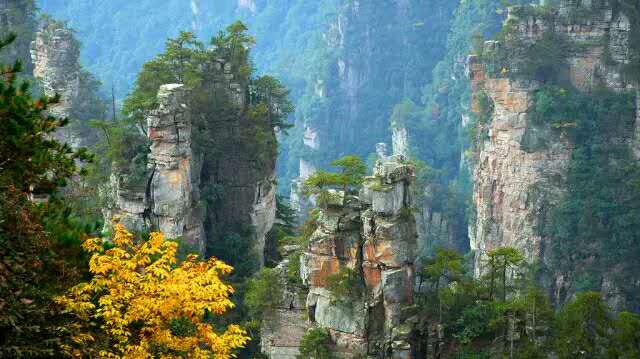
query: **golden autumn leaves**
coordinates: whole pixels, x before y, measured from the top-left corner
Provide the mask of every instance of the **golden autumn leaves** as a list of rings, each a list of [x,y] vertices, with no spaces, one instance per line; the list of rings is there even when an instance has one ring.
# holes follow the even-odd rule
[[[73,343],[65,348],[72,356],[95,356],[111,358],[172,358],[177,357],[225,359],[234,357],[233,351],[244,346],[250,339],[242,328],[236,325],[229,325],[223,334],[216,333],[212,325],[204,319],[207,314],[221,315],[235,306],[228,297],[235,291],[219,278],[233,271],[233,267],[213,258],[200,262],[194,254],[179,262],[176,258],[178,246],[176,242],[167,241],[161,233],[152,233],[148,241],[134,242],[134,236],[120,224],[116,224],[112,243],[105,243],[100,239],[86,240],[82,247],[93,254],[89,264],[93,277],[90,282],[76,285],[64,296],[56,298],[57,302],[76,318],[73,328]]]

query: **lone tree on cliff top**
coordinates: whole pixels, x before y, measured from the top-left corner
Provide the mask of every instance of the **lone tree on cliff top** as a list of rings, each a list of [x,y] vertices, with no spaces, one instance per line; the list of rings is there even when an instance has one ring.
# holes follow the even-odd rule
[[[313,195],[317,196],[317,201],[320,206],[326,205],[331,199],[332,194],[328,191],[331,189],[338,190],[342,190],[346,193],[355,192],[363,182],[367,171],[367,167],[360,157],[353,155],[348,155],[332,162],[331,165],[340,169],[340,173],[331,172],[320,170],[308,178],[304,183],[303,193],[308,196]]]

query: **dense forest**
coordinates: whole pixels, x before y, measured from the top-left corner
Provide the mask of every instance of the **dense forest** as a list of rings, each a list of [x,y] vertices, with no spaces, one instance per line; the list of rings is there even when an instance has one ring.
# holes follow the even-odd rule
[[[151,1],[91,0],[3,0],[0,7],[0,358],[80,357],[139,358],[432,358],[640,358],[639,201],[640,181],[640,3],[636,0],[382,0],[378,1],[230,0]]]

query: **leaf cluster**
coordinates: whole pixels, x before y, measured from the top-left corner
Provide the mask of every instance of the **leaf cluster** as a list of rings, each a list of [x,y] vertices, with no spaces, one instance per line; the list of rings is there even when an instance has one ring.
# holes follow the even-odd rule
[[[161,233],[151,233],[148,241],[135,244],[133,235],[120,224],[116,224],[112,245],[107,247],[101,239],[88,239],[82,246],[93,255],[89,263],[90,271],[93,276],[90,281],[76,285],[66,295],[56,298],[56,302],[64,307],[67,312],[75,317],[72,340],[64,348],[70,355],[127,356],[147,356],[171,357],[187,354],[192,357],[205,358],[212,357],[233,358],[233,351],[244,346],[249,339],[243,329],[236,325],[229,325],[223,333],[217,333],[211,325],[205,321],[206,314],[221,315],[235,306],[229,298],[234,289],[222,281],[222,276],[232,273],[231,267],[214,258],[202,262],[193,254],[179,264],[176,258],[178,243],[166,241]]]
[[[319,205],[323,206],[331,202],[332,196],[337,195],[328,190],[341,190],[346,193],[356,191],[363,182],[368,169],[365,163],[360,157],[353,155],[348,155],[332,162],[331,166],[340,168],[340,172],[337,173],[320,170],[315,173],[305,180],[303,187],[303,193],[308,196],[317,196],[317,200]]]

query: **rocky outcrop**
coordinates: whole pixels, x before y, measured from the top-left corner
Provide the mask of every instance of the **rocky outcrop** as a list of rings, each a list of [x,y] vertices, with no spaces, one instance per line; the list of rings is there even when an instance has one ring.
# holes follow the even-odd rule
[[[493,103],[493,114],[487,130],[488,139],[482,142],[474,171],[474,186],[473,201],[476,214],[475,221],[470,229],[471,249],[477,253],[475,271],[478,276],[482,271],[483,254],[499,247],[510,246],[522,250],[531,263],[540,259],[542,255],[542,239],[537,233],[536,228],[538,213],[541,209],[534,196],[533,186],[546,182],[547,178],[555,176],[563,178],[571,153],[571,145],[566,141],[554,142],[552,146],[535,151],[529,151],[524,148],[523,141],[534,142],[551,134],[546,132],[534,133],[527,133],[529,108],[532,103],[535,90],[540,87],[538,83],[527,81],[516,81],[509,79],[484,79],[482,86],[479,82],[484,75],[472,58],[470,65],[474,85],[482,87]]]
[[[91,74],[82,68],[80,64],[80,44],[76,39],[73,30],[67,27],[65,23],[56,21],[52,19],[45,19],[35,35],[35,39],[31,44],[31,59],[33,63],[33,74],[44,94],[49,97],[59,96],[59,102],[50,106],[49,111],[55,117],[69,119],[69,124],[59,129],[54,135],[57,140],[68,144],[75,149],[82,147],[92,148],[97,142],[96,130],[89,127],[86,121],[93,119],[100,119],[105,117],[106,111],[105,103],[98,93],[100,85],[99,81]]]
[[[394,126],[392,129],[392,147],[394,155],[398,155],[409,156],[409,138],[407,130],[405,127],[398,126]]]
[[[112,222],[117,221],[122,224],[131,231],[140,232],[144,231],[150,227],[150,223],[146,218],[148,211],[145,186],[135,186],[130,183],[131,176],[114,170],[109,177],[109,182],[100,188],[100,196],[103,200],[102,212],[104,220],[103,235],[108,236],[112,231]]]
[[[31,55],[34,66],[33,75],[39,82],[46,96],[52,97],[56,95],[60,95],[60,102],[52,106],[49,110],[52,115],[62,118],[70,118],[74,110],[78,105],[77,100],[79,96],[80,84],[80,46],[71,29],[66,28],[63,24],[52,21],[41,28],[36,34],[35,40],[32,44]],[[56,134],[58,140],[70,144],[75,148],[82,146],[85,139],[69,127],[60,129]]]
[[[385,353],[395,358],[411,358],[409,335],[411,331],[410,313],[413,299],[414,265],[417,237],[410,186],[414,179],[414,168],[405,161],[403,155],[379,160],[372,177],[368,177],[358,197],[335,191],[332,201],[323,209],[318,222],[318,227],[311,237],[310,243],[301,260],[301,274],[303,281],[309,288],[306,305],[310,321],[315,325],[328,329],[336,346],[336,351],[347,357]],[[338,298],[330,289],[329,278],[346,270],[354,272],[352,293],[346,298]]]
[[[23,74],[31,74],[33,69],[30,53],[30,46],[36,31],[36,15],[37,11],[36,6],[33,2],[25,1],[8,0],[0,2],[0,33],[3,37],[10,33],[15,33],[17,37],[12,44],[3,48],[0,54],[0,63],[5,64],[13,64],[17,58],[21,61],[23,68]]]
[[[275,359],[296,359],[300,353],[299,348],[300,343],[306,331],[312,327],[312,323],[307,318],[306,302],[307,290],[292,285],[287,282],[287,268],[291,259],[285,259],[275,268],[279,275],[279,283],[277,283],[282,289],[282,297],[279,306],[273,314],[263,319],[263,323],[260,331],[261,337],[261,350],[268,358]],[[295,246],[289,246],[289,252],[299,248]]]
[[[163,85],[158,92],[158,108],[147,116],[147,134],[150,152],[148,156],[146,174],[136,180],[133,175],[115,171],[111,178],[111,183],[105,191],[108,205],[105,211],[106,222],[114,215],[135,230],[160,230],[170,238],[181,238],[189,250],[206,255],[217,255],[211,250],[221,239],[233,233],[250,238],[258,268],[262,264],[266,236],[273,226],[276,213],[275,156],[268,151],[275,146],[275,134],[272,127],[265,133],[245,117],[248,97],[248,86],[236,78],[230,64],[218,58],[205,75],[215,101],[222,97],[234,107],[230,111],[237,111],[237,116],[226,113],[212,114],[207,120],[215,131],[197,147],[194,139],[200,134],[194,132],[194,119],[202,114],[196,113],[189,92],[181,85]],[[260,148],[254,139],[259,136],[266,138]]]
[[[487,123],[478,125],[479,141],[475,157],[473,203],[476,216],[470,227],[471,247],[476,253],[475,273],[479,275],[483,270],[483,259],[486,252],[501,246],[510,246],[522,250],[530,262],[545,262],[549,245],[538,229],[545,206],[553,206],[564,193],[564,183],[574,144],[549,126],[536,126],[531,123],[535,92],[543,86],[542,81],[516,75],[490,74],[477,56],[471,56],[467,64],[474,94],[473,111],[482,116],[488,116]],[[577,51],[573,51],[566,57],[566,79],[575,89],[586,93],[596,85],[603,85],[615,91],[632,88],[620,73],[620,66],[628,61],[629,21],[622,12],[613,12],[609,2],[584,2],[582,6],[568,0],[561,2],[559,8],[542,15],[532,7],[515,7],[510,9],[508,24],[512,26],[519,41],[530,44],[542,40],[545,32],[552,31],[564,37]],[[485,43],[485,54],[494,53],[502,44],[492,41]],[[515,69],[522,59],[515,57],[510,60]],[[581,11],[582,16],[568,16],[576,11]],[[555,282],[562,286],[562,278],[556,278]]]
[[[205,228],[208,240],[207,248],[215,247],[215,242],[233,234],[251,238],[253,252],[246,255],[252,255],[261,266],[264,262],[264,252],[266,235],[271,229],[275,220],[276,206],[276,175],[275,170],[277,151],[276,135],[273,128],[260,127],[247,116],[249,94],[249,86],[243,78],[235,73],[231,63],[218,59],[207,75],[207,79],[213,92],[228,98],[237,112],[238,116],[229,116],[222,113],[211,115],[207,120],[212,131],[208,140],[210,148],[204,149],[201,179],[201,187],[209,189],[216,188],[220,190],[215,201],[210,201],[205,218]]]
[[[112,173],[109,185],[105,186],[103,196],[107,201],[104,211],[105,223],[111,223],[112,218],[117,220],[131,230],[142,231],[152,229],[161,231],[169,238],[182,239],[190,251],[205,254],[205,238],[201,208],[199,204],[200,162],[194,158],[192,150],[192,125],[190,112],[186,103],[188,94],[183,85],[169,84],[161,87],[158,93],[158,108],[151,113],[147,119],[150,154],[148,155],[147,174],[143,180],[133,181],[131,175],[116,171]]]
[[[195,159],[192,150],[192,130],[191,115],[187,106],[187,94],[183,85],[163,85],[158,92],[159,107],[151,113],[147,120],[148,136],[151,143],[148,164],[150,171],[147,188],[149,207],[151,214],[150,219],[154,226],[169,238],[179,238],[197,253],[205,253],[205,239],[201,207],[199,206],[200,162]]]

